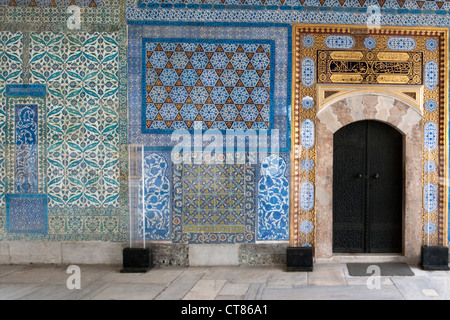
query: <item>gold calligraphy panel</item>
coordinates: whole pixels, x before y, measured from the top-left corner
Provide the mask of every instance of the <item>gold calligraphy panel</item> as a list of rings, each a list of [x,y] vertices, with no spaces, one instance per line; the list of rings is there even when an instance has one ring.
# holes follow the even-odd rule
[[[361,84],[410,84],[419,85],[423,83],[422,66],[423,58],[421,52],[394,52],[382,51],[378,52],[368,51],[346,51],[318,50],[317,55],[318,83],[338,83]]]

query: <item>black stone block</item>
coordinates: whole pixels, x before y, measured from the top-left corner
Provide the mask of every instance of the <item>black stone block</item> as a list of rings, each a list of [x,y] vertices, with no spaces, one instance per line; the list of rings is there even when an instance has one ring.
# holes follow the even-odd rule
[[[288,247],[286,252],[287,256],[286,258],[287,266],[287,271],[313,271],[313,264],[314,248],[310,247]]]
[[[448,270],[450,269],[448,265],[449,261],[449,251],[448,247],[442,246],[423,246],[421,255],[422,263],[422,267],[427,270]]]
[[[152,253],[150,248],[123,248],[123,269],[119,272],[124,273],[144,273],[151,269],[153,265],[152,262]]]

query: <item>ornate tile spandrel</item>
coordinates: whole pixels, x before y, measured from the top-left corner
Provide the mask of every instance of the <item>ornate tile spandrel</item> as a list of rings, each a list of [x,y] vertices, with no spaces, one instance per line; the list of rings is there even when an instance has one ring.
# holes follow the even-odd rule
[[[272,111],[274,86],[273,82],[274,54],[274,41],[270,40],[177,39],[144,39],[142,45],[142,132],[147,133],[166,133],[178,129],[192,130],[194,121],[202,123],[202,130],[215,129],[223,131],[230,129],[242,130],[255,129],[270,130],[273,126]]]

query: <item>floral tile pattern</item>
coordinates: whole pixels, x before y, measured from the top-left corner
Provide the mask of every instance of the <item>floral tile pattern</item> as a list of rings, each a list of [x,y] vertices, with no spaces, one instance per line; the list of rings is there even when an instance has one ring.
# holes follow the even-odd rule
[[[21,239],[84,240],[123,241],[127,238],[127,220],[128,206],[126,176],[127,171],[126,92],[124,77],[126,66],[123,31],[88,31],[68,32],[55,30],[47,31],[42,25],[32,29],[26,29],[25,35],[20,32],[0,31],[0,69],[0,98],[3,102],[0,111],[0,121],[2,141],[16,141],[26,129],[28,144],[18,140],[14,143],[2,143],[0,149],[0,191],[1,195],[0,224],[6,226],[4,194],[45,194],[47,199],[48,229],[47,234],[14,232],[0,235],[10,239]],[[43,86],[45,98],[36,97],[35,86]],[[37,144],[30,134],[37,120]],[[18,86],[28,87],[27,95],[18,94]],[[38,118],[31,117],[32,112],[37,110]],[[35,175],[26,174],[26,170],[33,171]],[[31,201],[20,200],[31,206]],[[38,170],[31,169],[38,163]],[[35,163],[33,154],[39,159]]]
[[[275,154],[273,154],[264,159],[261,164],[261,177],[258,184],[258,231],[257,240],[289,240],[289,181],[285,176],[287,168],[286,160]]]
[[[22,32],[13,32],[5,31],[0,33],[0,106],[7,106],[6,85],[20,82],[22,78],[22,62],[23,40],[23,36]],[[4,196],[6,189],[5,153],[7,147],[5,130],[7,109],[3,107],[0,110],[0,193],[0,206],[5,207]]]
[[[171,236],[171,229],[170,212],[171,206],[170,202],[171,196],[171,190],[169,178],[167,177],[169,169],[169,164],[163,155],[155,153],[145,153],[143,164],[143,181],[140,187],[139,220],[138,237],[142,240],[144,233],[147,240],[170,240]]]
[[[49,114],[47,114],[49,143],[48,152],[48,191],[50,200],[49,205],[92,205],[96,206],[117,205],[119,190],[118,177],[119,173],[117,165],[119,160],[118,147],[118,129],[119,121],[117,108],[118,74],[118,45],[115,34],[90,33],[67,34],[43,32],[41,33],[31,33],[30,51],[31,83],[47,84],[48,90]]]

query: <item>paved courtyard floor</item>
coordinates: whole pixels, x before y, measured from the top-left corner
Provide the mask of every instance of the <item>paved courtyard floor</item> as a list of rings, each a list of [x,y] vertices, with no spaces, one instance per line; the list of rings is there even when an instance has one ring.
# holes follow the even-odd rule
[[[155,267],[146,273],[120,273],[121,266],[101,265],[79,265],[79,272],[67,272],[68,266],[56,265],[0,265],[0,300],[121,300],[231,300],[235,301],[254,300],[320,300],[324,299],[353,300],[418,300],[427,299],[450,300],[450,271],[426,271],[417,266],[410,266],[415,275],[402,277],[397,276],[374,278],[349,276],[346,264],[315,264],[313,272],[286,272],[284,266],[227,266],[205,267]],[[80,288],[68,289],[77,284]]]

